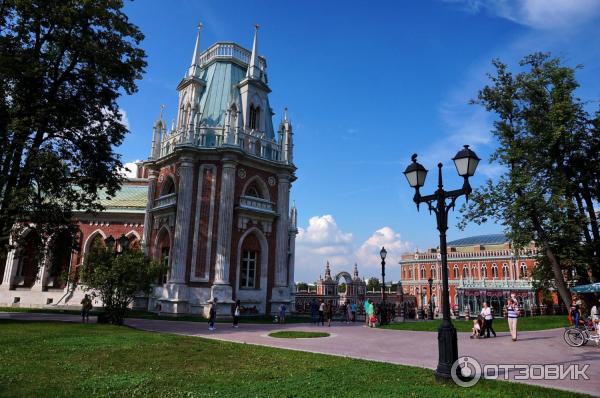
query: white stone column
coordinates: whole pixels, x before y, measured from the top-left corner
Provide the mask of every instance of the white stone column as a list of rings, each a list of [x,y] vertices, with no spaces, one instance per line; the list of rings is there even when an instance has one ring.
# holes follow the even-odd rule
[[[287,286],[288,278],[288,266],[287,262],[289,227],[289,202],[290,176],[287,174],[279,174],[278,178],[277,213],[278,213],[276,242],[275,287]]]
[[[236,162],[229,160],[224,160],[222,167],[221,180],[220,201],[218,219],[218,232],[214,284],[229,285],[230,252],[233,223],[234,192],[235,184],[235,176]]]
[[[151,210],[154,205],[154,199],[156,190],[158,171],[154,170],[149,170],[149,179],[148,190],[147,203],[144,221],[144,225],[142,241],[142,246],[146,255],[151,256],[150,249],[151,244],[150,240],[151,238],[152,224],[152,217]]]
[[[294,277],[295,267],[295,247],[296,231],[292,230],[289,235],[288,266],[288,284],[291,288],[295,287]]]
[[[185,276],[188,253],[188,245],[191,226],[191,221],[190,216],[192,204],[193,192],[193,164],[192,159],[182,157],[178,168],[179,178],[177,197],[177,206],[175,228],[173,243],[174,248],[169,283],[181,284],[185,283]]]
[[[49,268],[49,264],[51,253],[47,252],[50,248],[48,243],[45,243],[44,254],[40,262],[38,270],[38,274],[36,275],[36,279],[32,287],[32,291],[43,291],[45,287]]]
[[[7,256],[5,268],[1,286],[0,287],[5,290],[9,290],[10,288],[18,267],[18,258],[16,255],[16,249],[12,249],[8,252]]]

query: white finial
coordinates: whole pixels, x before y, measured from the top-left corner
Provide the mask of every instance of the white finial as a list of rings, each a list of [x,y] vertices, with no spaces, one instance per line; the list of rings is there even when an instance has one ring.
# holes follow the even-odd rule
[[[159,120],[162,120],[163,118],[163,112],[166,106],[163,104],[161,104],[160,107],[160,111]]]
[[[287,122],[288,120],[288,109],[286,106],[284,109],[284,122]]]
[[[253,43],[252,51],[246,77],[250,79],[260,79],[261,75],[261,72],[259,68],[257,42],[257,36],[259,25],[255,23],[255,29]]]

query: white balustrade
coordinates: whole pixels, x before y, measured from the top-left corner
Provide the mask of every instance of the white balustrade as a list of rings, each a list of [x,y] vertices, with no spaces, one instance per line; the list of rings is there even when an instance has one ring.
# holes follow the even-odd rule
[[[154,204],[154,209],[159,208],[175,205],[177,200],[177,196],[176,192],[171,194],[165,195],[155,199]]]
[[[267,212],[274,213],[274,204],[267,200],[259,198],[248,196],[240,196],[240,208],[244,208],[253,210],[257,210]]]

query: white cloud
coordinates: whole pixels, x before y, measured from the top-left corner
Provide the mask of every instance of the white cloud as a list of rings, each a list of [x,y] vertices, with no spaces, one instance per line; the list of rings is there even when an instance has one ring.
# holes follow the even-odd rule
[[[123,168],[120,171],[123,176],[127,178],[136,178],[137,176],[137,167],[136,163],[141,161],[140,160],[136,160],[132,162],[125,163]]]
[[[127,114],[125,110],[121,108],[119,108],[120,117],[120,121],[128,130],[130,129],[130,125]]]
[[[380,275],[380,266],[379,253],[384,245],[389,254],[387,262],[390,266],[389,280],[398,279],[397,263],[402,253],[411,249],[412,245],[402,240],[399,234],[389,227],[384,227],[377,230],[365,241],[360,244],[356,244],[352,233],[342,231],[331,214],[311,217],[307,229],[300,228],[297,238],[295,262],[295,280],[300,281],[312,282],[317,280],[319,275],[323,275],[325,265],[328,260],[334,274],[341,271],[352,272],[353,263],[358,263],[360,275],[365,277]]]
[[[600,14],[600,0],[445,0],[446,2],[462,4],[467,11],[474,13],[478,13],[484,11],[508,20],[537,29],[555,29],[576,27]]]

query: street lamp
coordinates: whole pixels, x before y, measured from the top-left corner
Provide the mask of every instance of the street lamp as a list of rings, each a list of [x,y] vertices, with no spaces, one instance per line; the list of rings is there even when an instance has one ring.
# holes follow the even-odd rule
[[[434,212],[436,216],[437,228],[439,232],[443,290],[441,299],[443,304],[443,321],[438,330],[438,340],[439,358],[436,373],[437,378],[451,379],[451,369],[454,362],[458,359],[457,338],[456,330],[452,324],[450,316],[447,257],[446,232],[448,228],[448,211],[454,208],[456,199],[463,195],[468,199],[469,195],[472,191],[468,178],[474,175],[477,166],[480,160],[474,152],[466,145],[456,155],[453,160],[459,176],[464,178],[463,188],[446,192],[443,188],[442,173],[442,163],[438,163],[438,188],[433,194],[421,196],[419,189],[424,186],[427,170],[417,162],[417,154],[411,156],[412,163],[405,169],[404,173],[410,186],[415,189],[414,201],[418,210],[421,203],[426,203],[430,212]]]
[[[382,296],[381,322],[383,324],[387,324],[387,312],[385,296],[385,259],[387,255],[387,251],[386,250],[383,246],[380,252],[381,262],[382,282],[382,288],[381,292]]]
[[[428,315],[429,320],[433,320],[433,316],[432,297],[432,288],[433,280],[431,277],[428,279],[429,287],[429,317]]]

